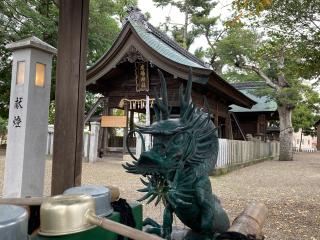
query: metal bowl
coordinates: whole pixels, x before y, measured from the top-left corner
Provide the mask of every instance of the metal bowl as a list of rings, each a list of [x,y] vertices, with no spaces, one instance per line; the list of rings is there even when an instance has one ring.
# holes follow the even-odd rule
[[[91,224],[89,224],[85,216],[87,211],[90,210],[95,211],[95,202],[93,198],[89,196],[85,195],[60,195],[51,198],[47,200],[41,205],[40,212],[40,230],[38,234],[48,236],[54,236],[70,234],[84,231],[95,227]]]
[[[10,205],[0,205],[0,239],[11,240],[27,240],[28,238],[28,215],[26,209],[18,206]]]
[[[73,194],[71,195],[78,194],[82,194],[91,196],[95,199],[96,207],[95,211],[97,216],[104,217],[110,215],[113,211],[113,209],[111,205],[111,190],[104,186],[88,185],[83,185],[83,186],[69,188],[69,189],[65,190],[64,195],[68,195]]]

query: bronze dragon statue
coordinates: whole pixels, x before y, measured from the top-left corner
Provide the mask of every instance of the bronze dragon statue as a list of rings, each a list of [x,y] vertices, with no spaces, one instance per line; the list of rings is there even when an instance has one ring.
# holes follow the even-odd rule
[[[217,159],[218,149],[218,139],[215,126],[211,120],[209,113],[197,107],[193,104],[191,99],[192,83],[191,69],[186,88],[181,85],[179,92],[180,96],[180,118],[170,119],[170,107],[168,106],[166,82],[161,71],[159,73],[161,84],[161,99],[155,94],[154,110],[158,120],[149,126],[143,127],[139,126],[129,134],[135,133],[139,134],[143,141],[142,133],[147,134],[151,134],[153,138],[153,146],[150,150],[146,151],[143,144],[143,151],[141,155],[137,160],[128,148],[128,151],[135,160],[131,163],[127,163],[122,166],[130,173],[143,175],[146,178],[141,180],[146,187],[137,191],[146,193],[139,201],[148,200],[147,203],[154,201],[156,205],[160,202],[164,203],[165,208],[163,216],[163,226],[151,219],[147,218],[144,223],[152,226],[146,231],[157,234],[167,239],[171,239],[172,226],[174,214],[187,226],[201,237],[197,239],[214,239],[217,234],[224,232],[229,228],[229,220],[217,197],[212,193],[212,189],[209,174],[214,170]]]

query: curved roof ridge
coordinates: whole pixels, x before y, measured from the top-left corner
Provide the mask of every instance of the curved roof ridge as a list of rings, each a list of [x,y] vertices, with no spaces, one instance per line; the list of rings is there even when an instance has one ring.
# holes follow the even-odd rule
[[[133,21],[142,25],[147,32],[151,33],[178,52],[190,60],[200,65],[205,68],[211,69],[211,66],[200,59],[185,49],[180,46],[177,42],[172,39],[166,34],[157,28],[147,21],[144,15],[139,8],[135,7],[132,7],[128,9],[128,17],[126,18],[126,22],[128,22]]]

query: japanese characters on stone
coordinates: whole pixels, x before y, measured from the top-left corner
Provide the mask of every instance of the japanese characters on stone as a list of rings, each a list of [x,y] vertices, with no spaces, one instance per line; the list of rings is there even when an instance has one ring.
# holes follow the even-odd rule
[[[17,114],[18,115],[14,115],[13,124],[14,127],[17,128],[21,127],[21,124],[22,122],[20,114],[21,114],[21,109],[23,109],[23,104],[22,106],[23,100],[23,98],[21,97],[16,97],[16,99],[14,103],[14,109],[17,111],[15,111]]]

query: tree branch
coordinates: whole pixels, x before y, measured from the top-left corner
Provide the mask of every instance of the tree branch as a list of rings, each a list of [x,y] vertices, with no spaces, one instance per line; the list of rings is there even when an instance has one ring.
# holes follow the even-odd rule
[[[227,30],[226,28],[222,30],[215,39],[215,42],[219,41],[219,40],[222,36]]]
[[[208,44],[213,51],[214,47],[214,46],[211,42],[209,38],[209,28],[206,28],[205,37],[207,41]]]
[[[320,30],[320,27],[313,21],[315,20],[310,19],[311,23],[319,30]]]
[[[253,65],[241,64],[236,65],[240,68],[247,70],[253,71],[254,72],[266,82],[266,84],[272,88],[277,89],[275,90],[280,90],[280,86],[279,85],[274,83],[261,69]]]
[[[282,46],[279,53],[279,58],[278,67],[280,71],[278,74],[278,84],[282,87],[286,87],[290,85],[288,83],[285,79],[284,73],[283,73],[285,57],[284,55],[285,55],[284,47]]]

